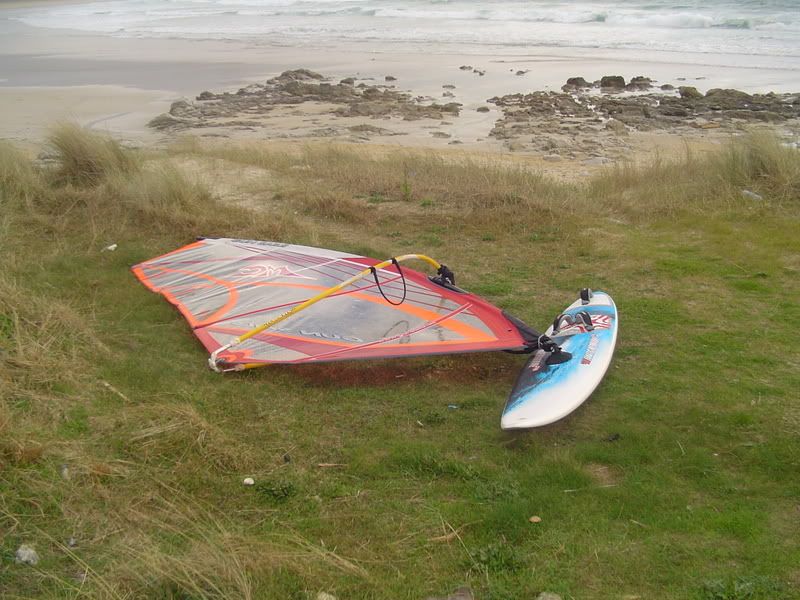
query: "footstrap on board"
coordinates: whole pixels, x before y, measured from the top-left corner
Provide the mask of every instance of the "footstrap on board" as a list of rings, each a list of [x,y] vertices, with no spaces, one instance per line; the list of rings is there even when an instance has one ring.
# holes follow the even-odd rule
[[[543,350],[550,353],[547,359],[547,365],[559,364],[568,361],[572,356],[570,353],[563,351],[559,345],[547,335],[541,334],[524,323],[524,322],[503,310],[503,315],[516,327],[526,344],[525,348],[518,350],[506,350],[505,352],[513,354],[529,354],[539,349]]]

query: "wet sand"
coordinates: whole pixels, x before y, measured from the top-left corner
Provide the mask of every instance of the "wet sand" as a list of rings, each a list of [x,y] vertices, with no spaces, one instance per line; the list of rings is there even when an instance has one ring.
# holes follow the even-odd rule
[[[609,73],[625,76],[646,75],[662,82],[696,86],[701,92],[714,87],[735,88],[750,92],[800,90],[799,72],[778,66],[773,69],[749,69],[746,60],[737,68],[714,66],[714,56],[708,56],[708,64],[694,64],[678,55],[673,62],[638,59],[632,54],[539,48],[535,53],[483,55],[429,52],[399,44],[383,47],[365,43],[332,46],[319,44],[300,47],[281,47],[254,43],[174,39],[132,39],[30,27],[8,19],[20,2],[1,2],[0,13],[0,139],[39,144],[52,122],[67,119],[129,139],[147,143],[168,143],[170,134],[147,127],[152,117],[169,111],[175,100],[193,100],[201,91],[233,92],[249,83],[262,83],[288,69],[303,67],[317,71],[334,83],[347,76],[375,85],[388,85],[424,102],[456,102],[462,105],[458,117],[433,120],[378,119],[331,116],[328,108],[310,102],[282,108],[264,118],[264,126],[256,128],[239,127],[199,133],[217,137],[338,138],[347,141],[443,148],[459,143],[467,150],[508,153],[509,147],[489,135],[503,111],[486,101],[492,97],[538,90],[558,90],[568,77],[582,76],[591,81]],[[629,136],[624,145],[649,153],[681,145],[664,132]],[[349,128],[368,123],[398,134],[390,136],[354,136]],[[330,134],[346,128],[347,135]]]

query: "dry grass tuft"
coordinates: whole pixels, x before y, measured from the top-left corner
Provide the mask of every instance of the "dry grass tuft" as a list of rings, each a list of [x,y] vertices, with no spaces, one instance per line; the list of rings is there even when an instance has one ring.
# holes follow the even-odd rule
[[[399,151],[385,155],[337,145],[310,144],[299,148],[276,148],[262,143],[206,147],[186,139],[173,151],[203,154],[262,168],[276,175],[285,187],[281,197],[312,216],[358,224],[368,221],[371,207],[385,203],[396,203],[386,213],[423,218],[457,219],[460,225],[493,232],[551,222],[572,213],[634,216],[667,215],[680,211],[717,211],[740,207],[750,202],[741,192],[747,188],[778,204],[795,201],[800,195],[800,157],[796,150],[782,146],[773,135],[753,134],[734,140],[721,152],[710,156],[698,156],[689,151],[675,159],[660,158],[646,166],[623,162],[603,171],[585,183],[560,183],[525,165],[510,164],[477,156],[446,155],[423,151]]]
[[[362,203],[345,196],[325,192],[319,193],[314,190],[308,190],[298,202],[304,214],[328,220],[353,224],[362,224],[367,222],[369,215]]]
[[[776,202],[783,203],[797,203],[800,199],[800,153],[797,149],[784,146],[773,134],[761,133],[750,133],[741,141],[727,145],[723,152],[709,158],[710,166],[714,169],[720,182],[727,182],[735,188],[748,188],[761,194]]]
[[[402,203],[392,210],[400,214],[418,212],[422,215],[458,214],[459,220],[494,229],[505,229],[511,223],[538,222],[579,202],[580,196],[572,186],[551,181],[538,172],[522,167],[475,159],[459,155],[444,157],[433,152],[417,151],[401,151],[384,156],[365,153],[357,149],[333,145],[307,145],[300,149],[276,150],[262,144],[203,147],[185,140],[174,151],[199,153],[262,168],[276,174],[283,183],[286,191],[282,195],[306,213],[319,217],[361,224],[369,219],[368,207],[387,202]],[[420,205],[435,207],[427,212],[419,210]]]
[[[76,366],[82,364],[88,348],[94,352],[108,352],[106,347],[87,322],[87,318],[76,311],[65,302],[38,294],[17,284],[14,280],[0,273],[0,377],[23,386],[49,387],[57,381],[70,380]]]
[[[185,235],[195,235],[219,221],[220,207],[206,188],[199,183],[187,180],[183,174],[168,163],[159,167],[143,170],[131,175],[118,174],[109,180],[106,186],[99,191],[101,201],[112,199],[127,212],[127,217],[141,223],[146,223],[156,231],[181,233]]]
[[[11,429],[12,423],[12,415],[4,398],[0,394],[0,436],[4,437],[8,435]]]
[[[113,175],[134,173],[138,168],[138,163],[131,153],[127,151],[115,140],[87,130],[73,123],[63,123],[53,128],[48,140],[54,151],[59,164],[57,175],[60,180],[82,186],[94,186]]]
[[[98,211],[109,210],[109,198],[123,210],[118,218],[133,221],[132,227],[140,227],[145,223],[151,232],[165,233],[190,239],[199,235],[210,236],[255,237],[278,240],[298,235],[300,229],[295,221],[280,213],[274,211],[269,219],[264,219],[248,208],[242,206],[226,205],[202,183],[190,178],[168,161],[161,161],[160,164],[152,164],[131,175],[118,174],[108,180],[107,184],[95,190],[96,203],[100,205]]]
[[[619,484],[622,479],[622,475],[612,466],[596,463],[590,463],[585,466],[585,470],[595,484],[602,487],[612,487]]]
[[[55,299],[25,288],[0,272],[0,457],[7,463],[21,466],[38,463],[43,457],[48,446],[48,435],[56,428],[67,422],[69,412],[85,401],[75,392],[72,397],[65,397],[64,390],[78,388],[87,365],[86,356],[107,355],[108,349],[100,340],[87,318],[61,299]],[[24,407],[20,412],[11,408]]]
[[[345,573],[356,576],[362,579],[369,579],[369,572],[355,562],[344,557],[331,550],[313,543],[299,535],[295,534],[291,534],[287,536],[282,536],[285,541],[291,546],[297,547],[301,552],[297,558],[302,558],[309,559]]]
[[[200,503],[170,486],[162,485],[161,492],[153,497],[146,508],[132,508],[125,516],[142,531],[155,532],[155,535],[141,535],[125,541],[119,549],[120,560],[114,570],[114,588],[121,595],[146,598],[161,597],[188,597],[202,599],[247,599],[264,597],[259,590],[260,582],[270,579],[270,574],[280,569],[292,572],[304,578],[317,578],[319,574],[333,570],[366,579],[369,575],[362,567],[332,551],[320,547],[294,533],[256,537],[235,532],[232,522],[217,511]]]
[[[201,416],[194,406],[186,404],[175,406],[158,408],[158,416],[152,419],[149,425],[136,431],[130,436],[130,440],[146,461],[156,459],[160,460],[182,458],[191,453],[198,454],[206,465],[225,471],[245,469],[254,463],[253,455],[240,444],[233,441],[219,428],[211,424]]]
[[[45,450],[44,446],[35,442],[23,442],[9,438],[4,439],[0,439],[0,458],[16,466],[23,466],[35,464],[42,458]]]
[[[780,204],[794,202],[800,197],[800,152],[782,145],[774,135],[762,134],[750,134],[740,139],[731,140],[721,152],[701,157],[695,155],[689,150],[681,157],[675,160],[657,159],[651,164],[643,167],[630,163],[622,163],[604,171],[589,182],[588,194],[604,212],[622,212],[634,215],[665,215],[687,210],[709,212],[753,204],[741,191],[750,190],[763,195],[765,199]]]
[[[29,207],[37,196],[41,195],[44,185],[29,159],[12,145],[0,141],[0,216],[7,216],[9,204],[12,200],[21,200]]]
[[[144,163],[114,141],[71,125],[62,125],[54,130],[51,141],[58,150],[60,167],[53,171],[38,171],[26,156],[7,145],[0,145],[0,239],[20,228],[10,226],[11,212],[24,228],[33,228],[47,236],[63,237],[63,233],[81,228],[89,231],[93,240],[104,240],[142,230],[147,234],[168,234],[187,239],[198,235],[256,237],[279,240],[299,236],[301,229],[296,221],[284,211],[274,211],[267,220],[245,207],[224,205],[201,182],[189,177],[163,157]],[[12,202],[25,206],[23,211],[1,210]]]
[[[139,523],[151,531],[158,532],[161,540],[143,536],[125,543],[119,550],[124,559],[115,571],[118,582],[116,587],[125,595],[144,598],[164,597],[169,598],[227,599],[231,598],[248,600],[254,597],[249,564],[256,555],[268,568],[272,567],[274,549],[263,543],[253,543],[229,532],[225,523],[210,512],[161,499],[162,508],[149,507],[148,513],[138,513]]]

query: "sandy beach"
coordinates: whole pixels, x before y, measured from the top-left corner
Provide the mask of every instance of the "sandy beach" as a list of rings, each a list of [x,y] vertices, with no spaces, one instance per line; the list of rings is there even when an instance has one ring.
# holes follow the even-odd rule
[[[558,92],[568,78],[578,76],[594,81],[606,75],[647,76],[657,85],[692,86],[702,93],[713,88],[734,88],[748,93],[789,92],[800,89],[800,72],[786,60],[777,60],[767,69],[759,58],[745,58],[736,66],[723,65],[723,57],[707,54],[700,63],[695,57],[678,53],[647,56],[632,51],[607,49],[593,52],[567,48],[503,49],[493,54],[475,54],[474,48],[455,53],[459,46],[428,48],[413,44],[377,44],[369,41],[348,43],[311,40],[299,47],[234,40],[117,37],[66,29],[51,29],[26,25],[14,17],[32,3],[6,2],[0,4],[0,105],[0,138],[27,144],[38,144],[55,121],[71,120],[91,128],[105,131],[136,143],[166,143],[173,135],[146,125],[157,115],[169,112],[176,101],[193,101],[200,92],[233,93],[247,85],[261,84],[287,70],[305,68],[317,72],[333,83],[347,78],[406,94],[418,104],[457,102],[461,110],[444,118],[410,119],[389,115],[343,118],[323,103],[305,101],[276,108],[254,125],[215,128],[214,132],[190,127],[185,133],[214,137],[295,139],[333,138],[345,141],[442,148],[476,151],[528,153],[539,159],[551,156],[550,169],[559,169],[551,155],[502,140],[492,133],[504,111],[488,99],[543,90]],[[598,153],[561,154],[566,159],[645,157],[682,147],[686,139],[710,146],[731,133],[705,130],[647,132],[628,127],[625,139]],[[352,128],[364,125],[386,130],[387,135],[353,135]],[[791,128],[783,130],[791,138]]]

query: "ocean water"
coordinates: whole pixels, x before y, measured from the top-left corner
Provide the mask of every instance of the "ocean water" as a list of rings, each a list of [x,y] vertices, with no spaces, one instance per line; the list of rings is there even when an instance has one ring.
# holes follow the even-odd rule
[[[113,0],[69,5],[51,5],[17,10],[10,17],[33,27],[62,28],[127,37],[154,37],[235,40],[271,45],[321,45],[339,42],[363,42],[390,50],[393,45],[403,43],[440,52],[457,49],[459,53],[513,53],[544,47],[619,50],[652,53],[711,54],[729,57],[725,62],[735,66],[739,56],[762,57],[765,67],[774,59],[786,65],[800,64],[800,0],[585,0],[577,2],[558,0]]]

